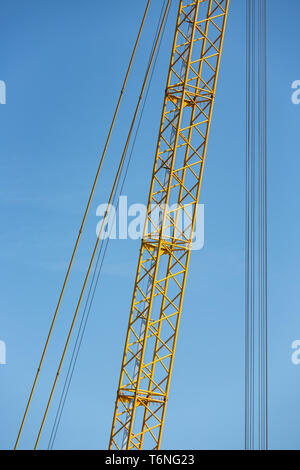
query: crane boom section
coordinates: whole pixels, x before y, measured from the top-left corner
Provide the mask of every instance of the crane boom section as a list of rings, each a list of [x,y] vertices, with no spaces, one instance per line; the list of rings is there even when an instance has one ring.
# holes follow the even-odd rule
[[[189,262],[195,229],[197,210],[207,146],[228,9],[229,0],[180,0],[176,27],[151,184],[144,235],[142,240],[119,383],[109,447],[113,449],[159,449],[160,447],[181,312]]]

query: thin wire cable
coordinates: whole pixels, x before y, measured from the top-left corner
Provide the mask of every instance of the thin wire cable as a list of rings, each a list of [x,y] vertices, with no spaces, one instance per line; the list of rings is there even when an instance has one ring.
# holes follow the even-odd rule
[[[19,430],[14,449],[15,451],[17,449],[18,445],[29,409],[39,376],[44,360],[55,323],[67,283],[83,230],[97,183],[99,178],[103,163],[114,127],[125,90],[136,52],[138,46],[145,22],[151,1],[152,0],[148,0],[146,6],[138,34],[131,57],[117,104],[104,148],[96,174],[82,221],[69,264],[60,294],[59,298],[46,341],[39,364],[37,372],[34,381],[25,410]]]
[[[262,358],[263,350],[263,334],[262,336],[263,321],[262,317],[263,313],[262,308],[262,295],[263,297],[262,285],[263,281],[262,276],[262,270],[263,266],[262,261],[262,250],[263,252],[262,239],[263,232],[262,219],[263,215],[262,210],[262,194],[263,190],[262,179],[263,174],[262,169],[262,117],[261,113],[262,109],[262,77],[262,58],[261,54],[262,48],[261,39],[262,28],[261,19],[261,0],[258,0],[258,170],[257,174],[258,182],[258,261],[258,319],[259,323],[258,354],[259,361],[258,368],[259,393],[258,400],[259,415],[258,418],[259,430],[258,441],[260,450],[262,449],[263,431],[263,392],[262,394],[263,380],[262,374],[263,362]]]
[[[259,338],[259,379],[260,383],[259,394],[259,445],[261,450],[266,450],[268,447],[268,350],[268,340],[267,283],[267,253],[268,249],[267,244],[267,71],[266,48],[266,0],[259,0],[259,28],[258,32],[259,36],[259,48],[258,52],[259,62],[259,88],[258,103],[259,125],[258,133],[259,137],[259,208],[260,212],[259,215],[260,231],[259,236],[259,319],[260,323]]]
[[[101,246],[96,263],[90,287],[78,332],[67,373],[58,407],[48,445],[48,450],[52,450],[55,442],[69,391],[75,369],[82,344],[88,321],[102,270],[107,250],[109,245],[110,237],[106,239],[102,260],[101,257],[103,245]],[[160,41],[148,86],[141,112],[132,147],[128,160],[119,195],[122,194],[135,147],[146,105],[153,77],[156,67],[158,57],[165,30],[166,22],[164,28]],[[162,8],[158,25],[156,31],[155,37],[157,36],[165,2]],[[115,209],[118,210],[119,200]],[[152,51],[154,46],[155,40],[153,41]],[[96,278],[97,269],[99,271]]]
[[[246,77],[247,99],[246,126],[247,130],[246,159],[246,225],[245,300],[246,307],[245,324],[245,435],[245,448],[251,450],[256,446],[263,451],[268,448],[268,277],[267,268],[268,256],[267,235],[268,237],[267,216],[267,64],[266,55],[267,51],[266,24],[266,0],[247,0],[247,28],[246,51],[247,68]]]
[[[255,357],[254,353],[255,347],[255,281],[256,261],[255,257],[256,235],[256,160],[255,156],[256,142],[256,97],[255,93],[256,87],[256,56],[255,52],[256,48],[255,21],[256,17],[256,7],[255,2],[252,2],[252,65],[252,84],[251,88],[252,104],[251,130],[252,136],[251,162],[252,168],[252,173],[251,202],[252,206],[251,221],[251,301],[251,449],[254,449],[255,441],[255,433],[254,429],[255,421]]]
[[[250,244],[249,235],[249,212],[250,208],[249,197],[249,175],[250,171],[249,167],[250,161],[249,162],[250,148],[249,129],[250,115],[249,92],[249,83],[250,77],[249,73],[250,67],[250,55],[249,51],[250,45],[250,2],[247,0],[246,7],[246,178],[245,205],[246,209],[245,212],[246,216],[245,225],[246,230],[245,233],[246,238],[245,247],[245,418],[244,441],[245,449],[248,449],[249,419],[249,242]]]
[[[256,182],[255,175],[255,128],[256,124],[255,115],[255,86],[256,82],[255,77],[256,70],[255,61],[255,3],[251,0],[247,0],[246,19],[246,29],[247,33],[246,42],[246,59],[247,63],[246,78],[246,234],[245,293],[245,449],[252,449],[254,445],[254,410],[255,406],[254,393],[254,343],[255,337],[254,333],[255,325],[254,317],[255,295],[255,211],[256,207],[255,202],[255,186]]]
[[[261,1],[258,0],[258,166],[257,170],[258,186],[258,262],[258,322],[259,320],[258,355],[259,360],[258,367],[259,393],[258,400],[259,414],[258,418],[259,430],[258,440],[259,444],[259,449],[261,449],[262,443],[262,408],[263,404],[262,399],[262,352],[263,348],[262,341],[262,304],[261,306],[262,298],[262,170],[262,158],[261,149],[262,135],[261,98],[262,89],[261,80],[261,13]]]
[[[265,84],[264,107],[264,113],[265,117],[264,122],[265,127],[264,132],[264,144],[265,160],[264,164],[265,178],[265,185],[264,208],[265,212],[264,229],[265,231],[264,235],[265,251],[264,255],[265,269],[264,275],[265,283],[265,297],[264,301],[265,315],[265,385],[266,409],[265,411],[266,421],[266,449],[269,449],[269,416],[268,393],[268,371],[269,367],[268,360],[268,139],[268,132],[267,101],[267,2],[264,0],[263,4],[264,26],[264,52],[263,50],[264,58],[264,76]]]
[[[57,382],[69,343],[82,299],[93,264],[97,250],[101,237],[102,232],[108,212],[106,210],[102,224],[91,258],[77,305],[69,331],[65,345],[54,381],[40,428],[34,448],[36,451],[40,438],[48,412],[56,386]],[[169,8],[171,0],[168,0],[167,6],[166,6],[163,19],[160,28],[159,34],[156,41],[155,48],[152,54],[150,66],[148,68],[136,109],[134,115],[124,150],[120,162],[110,197],[108,203],[108,208],[111,203],[122,168],[131,136],[135,123],[146,86],[148,79],[155,54],[163,28]]]

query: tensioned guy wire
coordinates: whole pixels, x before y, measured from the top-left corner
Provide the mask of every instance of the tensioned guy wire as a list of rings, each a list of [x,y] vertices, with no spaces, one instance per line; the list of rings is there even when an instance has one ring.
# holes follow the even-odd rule
[[[251,0],[247,0],[247,28],[246,49],[247,67],[246,76],[247,96],[246,105],[247,137],[246,160],[246,273],[245,298],[246,308],[245,327],[246,325],[245,338],[246,347],[245,354],[245,449],[251,449],[254,445],[254,294],[255,248],[255,82],[255,73],[256,69],[255,64],[255,26],[254,22],[255,16],[255,2]]]
[[[68,347],[78,313],[93,265],[95,260],[98,247],[106,220],[108,213],[108,209],[104,215],[104,216],[100,230],[93,250],[87,272],[83,284],[73,318],[61,357],[57,371],[43,417],[41,425],[36,440],[34,449],[37,449],[40,438],[50,406],[64,360]],[[168,0],[166,6],[158,35],[156,40],[154,49],[152,53],[151,58],[136,107],[125,146],[122,154],[117,172],[108,203],[108,207],[109,207],[113,199],[118,181],[123,167],[128,147],[139,110],[144,94],[157,48],[160,40],[161,35],[170,6],[171,0]]]
[[[85,223],[100,174],[105,156],[107,152],[108,147],[118,114],[121,103],[126,87],[133,62],[143,29],[149,8],[151,0],[147,0],[146,6],[132,54],[119,97],[114,114],[105,145],[100,161],[92,187],[86,208],[84,214],[78,235],[69,264],[54,315],[51,323],[50,328],[42,354],[32,388],[26,406],[14,448],[16,451],[20,439],[25,422],[32,399],[47,350],[56,320],[60,306],[71,270]]]
[[[261,450],[268,449],[268,323],[267,300],[268,289],[267,284],[267,255],[268,251],[267,240],[267,76],[266,53],[266,0],[247,0],[247,32],[246,47],[247,69],[246,75],[247,101],[246,125],[247,129],[246,170],[246,237],[245,314],[245,448],[251,450],[257,447]]]
[[[95,295],[98,285],[110,239],[109,237],[105,240],[105,245],[101,245],[95,266],[91,282],[79,328],[64,383],[50,437],[48,446],[48,450],[52,450],[55,442],[65,406],[73,376],[84,337],[88,321],[91,311]],[[129,168],[135,147],[136,142],[147,102],[152,81],[157,62],[158,56],[165,30],[166,22],[161,37],[151,75],[139,119],[132,146],[120,188],[119,195],[122,193],[126,180]],[[152,52],[154,47],[156,38],[159,31],[159,27],[166,2],[166,0],[162,6],[160,17],[158,23],[152,48]],[[118,198],[117,192],[113,201],[113,206]],[[119,201],[116,205],[116,210],[118,210]]]
[[[268,337],[267,278],[267,255],[268,251],[267,242],[267,80],[266,57],[266,0],[259,0],[258,25],[258,60],[259,64],[258,71],[258,82],[259,86],[258,95],[258,110],[259,122],[258,135],[259,185],[259,268],[259,343],[259,446],[262,451],[268,449]]]

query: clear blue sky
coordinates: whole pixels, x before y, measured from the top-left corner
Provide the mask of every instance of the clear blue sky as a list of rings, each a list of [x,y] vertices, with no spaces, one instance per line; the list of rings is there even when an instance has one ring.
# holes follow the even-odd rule
[[[79,226],[82,214],[125,71],[145,1],[54,0],[50,2],[3,0],[0,6],[0,78],[7,84],[7,105],[0,105],[1,155],[0,190],[1,221],[0,230],[0,338],[7,344],[7,365],[0,368],[0,448],[11,448],[14,442]],[[200,203],[205,203],[205,248],[192,254],[162,448],[241,449],[243,445],[244,413],[244,206],[245,148],[245,1],[231,0],[230,10]],[[268,35],[269,170],[270,406],[270,448],[299,448],[300,387],[300,367],[291,364],[291,343],[300,337],[300,302],[299,141],[300,107],[291,104],[291,83],[300,78],[299,7],[298,0],[269,0]],[[107,448],[139,247],[139,241],[116,241],[111,243],[56,443],[56,448]],[[95,236],[96,206],[106,200],[112,178],[111,165],[115,167],[124,141],[136,90],[140,83],[162,0],[153,1],[151,14],[121,115],[120,125],[114,134],[104,178],[97,191],[72,278],[49,352],[20,447],[32,448],[55,369]],[[149,101],[124,192],[131,202],[145,202],[149,185],[177,5],[174,1]],[[46,448],[60,389],[59,385],[40,446]]]

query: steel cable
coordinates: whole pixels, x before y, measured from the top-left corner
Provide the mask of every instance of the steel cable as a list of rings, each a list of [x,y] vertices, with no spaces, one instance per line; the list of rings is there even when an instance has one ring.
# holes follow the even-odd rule
[[[104,251],[102,244],[99,252],[94,271],[89,291],[85,305],[81,321],[70,361],[57,411],[52,429],[48,446],[48,450],[52,450],[54,445],[64,409],[75,369],[82,344],[88,321],[102,270],[110,238],[108,237],[105,243]],[[147,102],[150,89],[162,41],[164,34],[166,22],[164,28],[160,41],[148,86],[139,120],[131,150],[128,160],[120,190],[119,195],[122,193],[126,180],[129,168],[132,158],[137,138]],[[155,42],[159,29],[159,25],[161,21],[166,0],[165,0],[161,10],[160,16],[153,43],[152,50],[153,50]],[[118,210],[119,201],[116,206],[116,210]],[[112,204],[115,204],[116,195]],[[103,251],[103,255],[101,260],[102,251]]]
[[[34,449],[37,449],[40,438],[53,396],[61,369],[66,353],[73,330],[74,326],[87,284],[95,258],[97,250],[101,237],[106,218],[108,214],[106,211],[91,257],[91,258],[81,291],[77,305],[61,357],[57,371],[46,407],[45,411],[36,441]],[[119,165],[108,203],[108,208],[112,201],[121,172],[123,167],[126,154],[140,106],[144,93],[156,51],[164,25],[169,8],[171,0],[168,0],[164,13],[159,32],[151,58],[149,66],[143,83],[142,88],[135,111],[125,146]]]
[[[118,101],[116,107],[105,145],[91,190],[80,228],[68,267],[54,315],[51,323],[50,328],[42,354],[32,388],[26,406],[14,448],[16,451],[20,439],[25,422],[32,399],[47,350],[56,320],[60,306],[75,257],[79,243],[93,196],[99,178],[103,163],[114,127],[125,90],[136,52],[141,36],[149,8],[151,0],[147,0],[147,2],[138,34],[127,70]]]
[[[257,444],[260,450],[268,449],[268,316],[267,299],[268,295],[267,278],[267,254],[268,250],[267,241],[267,74],[266,51],[266,0],[247,0],[247,18],[246,59],[247,63],[246,78],[246,133],[247,137],[246,150],[246,237],[245,270],[245,438],[245,449],[253,450]]]

